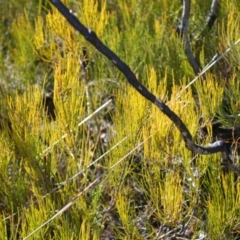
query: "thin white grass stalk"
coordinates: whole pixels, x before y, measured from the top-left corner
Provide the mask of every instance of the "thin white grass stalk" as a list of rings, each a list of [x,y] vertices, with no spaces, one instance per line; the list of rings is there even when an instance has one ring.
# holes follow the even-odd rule
[[[193,79],[190,83],[186,85],[184,89],[179,92],[176,96],[176,99],[178,99],[184,91],[192,85],[198,78],[204,74],[214,65],[221,59],[229,52],[238,44],[239,44],[240,40],[239,38],[235,43],[226,50],[223,54],[218,57],[217,53],[206,67],[205,65],[205,67],[200,74]]]
[[[80,122],[77,126],[78,127],[80,126],[89,120],[96,114],[106,107],[107,105],[111,103],[112,100],[111,99],[109,100],[98,108],[91,114]],[[50,146],[43,151],[41,155],[44,156],[49,152],[47,151],[49,151],[62,140],[66,138],[68,135],[68,133],[65,134],[59,139],[55,141],[52,145],[53,146]]]
[[[79,193],[68,203],[52,217],[37,228],[27,236],[22,239],[25,240],[26,240],[42,228],[51,222],[56,218],[66,211],[68,209],[77,201],[80,196],[84,194],[87,190],[91,189],[97,182],[100,183],[104,175],[106,175],[107,176],[110,172],[111,171],[125,159],[129,156],[141,146],[149,139],[154,135],[151,135],[144,141],[139,144],[129,152],[123,157],[119,160],[111,167],[109,168],[108,172],[97,178],[87,186],[84,190]]]
[[[59,183],[59,187],[56,187],[58,188],[53,190],[57,190],[61,187],[72,181],[75,178],[83,173],[92,166],[99,161],[105,156],[117,147],[124,141],[129,137],[127,136],[126,136],[115,145],[103,154],[98,158],[92,162],[87,166],[83,169],[74,175],[70,178],[63,182]]]
[[[129,156],[141,146],[145,143],[143,142],[145,142],[150,139],[153,135],[150,136],[145,140],[139,144],[129,152],[123,157],[112,166],[109,170],[109,171],[112,170],[120,163],[126,158]]]
[[[64,212],[75,203],[78,199],[84,192],[88,190],[93,186],[99,181],[101,180],[101,177],[96,178],[93,182],[92,182],[82,191],[74,198],[60,210],[51,218],[37,228],[27,236],[22,239],[25,240],[29,238],[38,231],[49,223],[53,221],[53,220]]]
[[[87,110],[87,111],[90,116],[91,111],[90,102],[90,97],[89,88],[86,82],[85,84],[85,90],[86,96]]]
[[[98,158],[95,160],[90,164],[80,171],[78,172],[74,175],[65,181],[58,184],[58,187],[54,188],[53,190],[46,194],[42,196],[42,198],[46,198],[47,197],[51,194],[55,192],[65,185],[69,183],[74,180],[74,179],[85,171],[99,161],[109,153],[117,147],[129,137],[127,136],[125,137],[112,147]],[[4,221],[11,218],[19,213],[16,212],[11,215],[1,220]],[[36,203],[37,203],[37,200],[33,202]]]

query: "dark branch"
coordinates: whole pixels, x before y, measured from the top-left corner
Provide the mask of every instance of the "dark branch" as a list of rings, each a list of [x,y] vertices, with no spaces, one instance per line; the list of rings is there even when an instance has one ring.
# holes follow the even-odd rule
[[[217,17],[219,12],[220,4],[219,0],[212,0],[211,9],[209,14],[207,18],[207,25],[209,28],[210,29],[212,28],[215,21]]]
[[[170,119],[172,120],[177,127],[181,133],[185,142],[187,148],[192,151],[196,153],[203,154],[211,154],[219,152],[223,152],[225,157],[224,158],[224,162],[230,162],[229,155],[224,143],[223,141],[218,141],[209,147],[200,146],[194,143],[192,136],[187,128],[180,118],[162,101],[149,91],[136,77],[127,64],[122,61],[119,57],[100,41],[96,34],[91,29],[87,29],[68,9],[60,0],[51,0],[52,4],[57,8],[73,27],[81,33],[85,38],[89,42],[112,62],[125,76],[127,80],[141,95],[154,104]]]
[[[200,73],[202,69],[198,61],[194,56],[192,51],[191,48],[188,37],[188,27],[190,15],[191,1],[192,0],[184,0],[183,3],[183,7],[181,24],[178,26],[176,30],[178,34],[180,34],[181,37],[183,37],[184,45],[184,50],[190,64],[193,70],[196,75]]]

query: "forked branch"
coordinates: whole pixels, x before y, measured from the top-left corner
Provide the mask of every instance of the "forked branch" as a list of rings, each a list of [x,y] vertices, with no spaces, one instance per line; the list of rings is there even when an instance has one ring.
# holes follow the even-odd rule
[[[105,45],[101,41],[97,36],[95,32],[85,27],[71,12],[60,0],[51,0],[52,4],[54,5],[73,27],[83,35],[87,41],[88,41],[114,64],[125,76],[128,82],[145,98],[157,106],[160,111],[161,111],[174,123],[181,133],[185,142],[187,148],[195,153],[202,154],[206,154],[204,155],[220,152],[222,153],[223,161],[228,168],[233,165],[226,147],[223,141],[216,141],[215,143],[208,147],[201,146],[194,143],[193,139],[191,134],[185,125],[182,121],[163,101],[159,99],[152,93],[137,79],[135,75],[126,63],[121,60],[118,56]],[[240,170],[237,166],[236,168],[233,167],[231,168],[235,173],[240,174]]]

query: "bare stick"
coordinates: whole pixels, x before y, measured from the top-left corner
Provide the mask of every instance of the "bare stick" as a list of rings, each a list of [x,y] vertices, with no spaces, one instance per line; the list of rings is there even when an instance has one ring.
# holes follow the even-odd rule
[[[174,123],[181,133],[185,142],[187,148],[192,151],[196,153],[203,154],[211,154],[219,152],[223,152],[224,162],[231,162],[227,149],[223,141],[217,141],[209,147],[200,146],[194,143],[193,139],[191,134],[185,125],[182,121],[163,101],[159,99],[152,93],[139,81],[126,63],[121,60],[118,56],[105,45],[101,41],[97,36],[95,32],[90,29],[86,28],[69,10],[60,0],[51,0],[52,4],[56,7],[72,26],[82,34],[85,38],[89,42],[112,62],[125,76],[128,82],[144,97],[155,105]]]

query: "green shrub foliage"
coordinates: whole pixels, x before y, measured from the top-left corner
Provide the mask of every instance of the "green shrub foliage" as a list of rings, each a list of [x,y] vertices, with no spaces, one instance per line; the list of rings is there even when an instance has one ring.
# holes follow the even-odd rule
[[[215,239],[232,239],[239,238],[240,207],[239,182],[234,173],[222,171],[220,154],[200,156],[194,154],[186,149],[180,133],[171,121],[127,84],[123,75],[102,55],[68,24],[59,12],[47,1],[12,1],[1,3],[0,40],[0,94],[0,151],[0,239],[108,239],[167,239],[171,237]],[[184,122],[195,139],[201,145],[207,144],[213,140],[211,122],[216,116],[226,129],[239,127],[239,45],[232,49],[206,73],[204,81],[201,77],[190,87],[185,88],[195,75],[184,52],[184,43],[176,33],[182,13],[181,1],[158,0],[154,1],[120,0],[85,0],[81,1],[68,0],[63,1],[85,25],[94,30],[103,42],[128,64],[141,82],[168,105]],[[240,4],[238,0],[221,2],[220,11],[212,29],[206,29],[205,23],[211,4],[209,0],[191,2],[191,17],[189,23],[189,37],[192,50],[203,68],[209,63],[215,54],[221,55],[240,38],[239,21]],[[233,161],[238,165],[237,143],[239,139],[233,138]],[[199,119],[203,115],[202,126],[208,130],[208,136],[202,137],[199,133]]]

